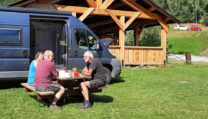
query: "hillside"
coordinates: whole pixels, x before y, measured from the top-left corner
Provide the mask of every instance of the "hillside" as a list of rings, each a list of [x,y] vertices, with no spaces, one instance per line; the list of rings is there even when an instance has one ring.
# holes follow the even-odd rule
[[[202,29],[202,31],[189,31],[177,30],[173,29],[174,24],[169,26],[169,31],[167,39],[167,46],[169,47],[168,51],[172,53],[181,54],[186,53],[184,52],[189,52],[194,55],[204,55],[208,56],[208,52],[202,52],[207,49],[208,49],[208,29],[207,27]]]

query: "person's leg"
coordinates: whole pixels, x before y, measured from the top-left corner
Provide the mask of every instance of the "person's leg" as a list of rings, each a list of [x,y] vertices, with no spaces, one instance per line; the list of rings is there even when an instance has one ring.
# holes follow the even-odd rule
[[[82,92],[81,90],[83,96],[85,100],[89,100],[89,93],[88,88],[90,88],[90,86],[89,81],[85,81],[87,82],[83,82],[79,85],[81,85]]]
[[[56,94],[52,103],[53,104],[55,104],[56,106],[57,101],[61,98],[64,93],[65,90],[63,86],[59,86],[60,88],[60,89]]]
[[[84,109],[92,107],[91,106],[89,99],[89,92],[88,88],[90,88],[90,86],[89,81],[85,81],[87,82],[83,82],[80,84],[81,90],[81,92],[84,98],[84,103],[80,105],[79,106],[80,109]]]
[[[50,88],[51,91],[57,92],[51,105],[50,106],[51,109],[60,109],[62,108],[56,105],[56,104],[60,98],[61,98],[64,93],[65,90],[64,87],[56,84],[52,84]]]

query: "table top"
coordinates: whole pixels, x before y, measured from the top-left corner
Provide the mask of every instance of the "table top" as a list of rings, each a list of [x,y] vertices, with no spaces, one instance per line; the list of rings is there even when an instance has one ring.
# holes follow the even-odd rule
[[[76,80],[87,79],[91,79],[91,76],[86,76],[80,73],[79,72],[79,76],[77,77],[68,77],[70,78],[66,77],[56,77],[58,81],[59,80],[63,81],[72,80]]]

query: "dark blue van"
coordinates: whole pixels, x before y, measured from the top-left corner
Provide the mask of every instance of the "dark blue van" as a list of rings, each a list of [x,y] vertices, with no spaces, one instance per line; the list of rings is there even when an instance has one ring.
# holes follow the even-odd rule
[[[110,52],[108,48],[109,42],[103,42],[106,40],[101,40],[84,24],[76,18],[72,16],[70,12],[66,12],[54,10],[47,10],[26,8],[10,7],[0,7],[0,72],[0,79],[15,79],[13,78],[22,79],[27,78],[30,63],[34,58],[37,51],[51,50],[54,52],[55,58],[54,56],[56,67],[59,69],[70,69],[74,67],[74,66],[78,67],[79,71],[86,65],[83,59],[83,53],[88,50],[92,51],[95,58],[99,59],[103,64],[106,67],[110,70],[113,78],[119,76],[121,69],[120,61],[116,59],[114,55]]]

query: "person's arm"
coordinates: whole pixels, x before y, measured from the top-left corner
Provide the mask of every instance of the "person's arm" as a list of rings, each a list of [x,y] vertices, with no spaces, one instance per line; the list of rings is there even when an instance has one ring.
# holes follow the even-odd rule
[[[87,76],[91,76],[93,72],[93,71],[94,70],[90,69],[87,71],[83,71],[82,74]]]
[[[58,77],[59,74],[57,70],[56,72],[55,64],[53,62],[53,65],[51,67],[51,73],[56,77]]]
[[[82,70],[82,74],[86,74],[84,73],[88,72],[88,68],[86,67]]]
[[[54,72],[53,71],[53,75],[56,77],[60,76],[59,75],[58,71]]]

